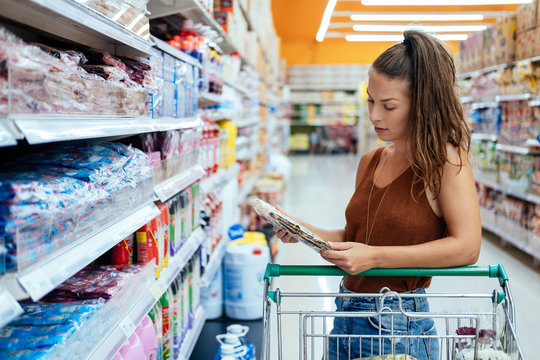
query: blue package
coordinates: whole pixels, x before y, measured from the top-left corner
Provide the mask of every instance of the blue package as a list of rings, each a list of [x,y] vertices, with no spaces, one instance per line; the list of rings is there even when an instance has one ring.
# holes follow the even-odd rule
[[[4,351],[0,350],[0,359],[23,360],[46,360],[54,348],[54,346],[50,347],[44,347],[36,349],[27,349],[12,351]]]
[[[69,324],[65,325],[20,327],[8,325],[1,329],[0,330],[0,349],[5,350],[14,350],[29,349],[43,347],[47,347],[63,343],[65,339],[71,335],[76,331],[76,326]]]

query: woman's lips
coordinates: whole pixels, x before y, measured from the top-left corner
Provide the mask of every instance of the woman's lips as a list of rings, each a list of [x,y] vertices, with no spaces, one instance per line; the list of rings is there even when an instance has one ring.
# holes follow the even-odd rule
[[[388,129],[377,127],[374,128],[376,133],[381,133],[387,130]]]

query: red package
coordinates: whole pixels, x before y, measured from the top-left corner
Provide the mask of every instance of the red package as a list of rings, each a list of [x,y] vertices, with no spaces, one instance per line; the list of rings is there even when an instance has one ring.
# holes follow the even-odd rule
[[[163,247],[162,254],[163,252],[163,267],[167,267],[168,265],[169,253],[168,248],[169,250],[169,211],[168,206],[164,203],[160,202],[156,204],[159,209],[161,213],[161,233],[163,237],[163,243],[161,244]]]
[[[122,265],[133,264],[133,246],[134,234],[132,234],[113,247],[112,252],[112,263],[115,265]]]
[[[153,220],[142,227],[136,232],[137,256],[137,262],[140,264],[145,264],[149,262],[154,258],[159,268],[159,262],[157,244],[157,218],[154,218]]]

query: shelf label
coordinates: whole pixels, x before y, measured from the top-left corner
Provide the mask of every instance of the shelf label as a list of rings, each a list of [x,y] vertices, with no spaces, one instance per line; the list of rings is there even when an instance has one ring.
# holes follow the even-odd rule
[[[160,301],[159,300],[164,292],[161,288],[160,284],[157,282],[155,282],[153,286],[150,288],[150,292],[156,301]]]
[[[119,326],[122,331],[126,337],[127,338],[128,338],[133,334],[136,329],[136,327],[134,323],[131,318],[127,317],[123,319]]]
[[[26,275],[19,278],[19,282],[24,289],[31,297],[34,301],[38,301],[42,297],[55,288],[50,278],[42,271],[32,271],[31,273]]]

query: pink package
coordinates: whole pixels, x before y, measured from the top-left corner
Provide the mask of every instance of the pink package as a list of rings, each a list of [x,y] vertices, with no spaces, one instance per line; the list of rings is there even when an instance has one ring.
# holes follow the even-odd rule
[[[136,330],[136,332],[140,339],[142,343],[147,360],[148,359],[157,359],[157,353],[158,341],[155,329],[152,320],[147,314],[143,319],[141,323]]]
[[[127,344],[126,344],[120,349],[119,353],[123,356],[124,360],[147,360],[143,347],[142,343],[137,333],[133,333],[129,339]]]

